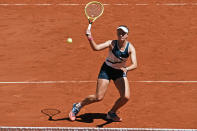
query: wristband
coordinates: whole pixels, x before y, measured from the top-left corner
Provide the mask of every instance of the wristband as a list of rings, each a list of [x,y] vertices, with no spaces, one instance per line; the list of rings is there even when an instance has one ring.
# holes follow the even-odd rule
[[[129,70],[127,66],[126,68],[127,72]]]
[[[91,36],[87,38],[89,39],[87,40],[93,40],[92,36]]]

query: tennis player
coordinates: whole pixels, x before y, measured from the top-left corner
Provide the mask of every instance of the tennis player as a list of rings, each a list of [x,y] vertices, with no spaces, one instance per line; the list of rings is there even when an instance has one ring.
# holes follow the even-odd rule
[[[124,105],[127,103],[130,97],[130,92],[129,83],[127,77],[127,72],[132,70],[136,68],[137,66],[136,52],[134,47],[131,43],[127,41],[129,30],[127,26],[123,25],[122,25],[117,28],[117,40],[109,40],[104,43],[98,44],[96,44],[91,34],[90,30],[87,29],[86,34],[91,47],[94,51],[99,51],[108,48],[109,52],[107,57],[100,70],[100,72],[98,76],[96,93],[92,95],[90,95],[80,102],[76,103],[73,104],[73,107],[69,114],[70,121],[74,121],[81,108],[89,104],[101,101],[103,99],[110,81],[111,80],[113,80],[115,85],[118,90],[120,94],[120,98],[116,101],[114,105],[108,113],[106,119],[117,122],[119,122],[123,120],[118,116],[116,112]],[[131,61],[131,65],[127,66],[126,67],[126,63],[129,58]]]

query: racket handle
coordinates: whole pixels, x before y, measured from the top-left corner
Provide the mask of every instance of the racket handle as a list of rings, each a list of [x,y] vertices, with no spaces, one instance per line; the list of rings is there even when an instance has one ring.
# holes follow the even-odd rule
[[[88,27],[88,30],[92,30],[91,29],[92,24],[90,23]]]

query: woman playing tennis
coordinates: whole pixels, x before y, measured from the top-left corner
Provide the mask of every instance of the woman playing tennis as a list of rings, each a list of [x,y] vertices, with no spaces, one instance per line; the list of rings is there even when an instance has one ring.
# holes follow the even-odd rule
[[[69,116],[70,120],[74,121],[81,108],[89,104],[101,101],[103,99],[111,79],[115,82],[114,83],[120,94],[120,98],[116,101],[114,105],[108,113],[106,119],[118,122],[122,121],[122,120],[116,113],[121,107],[127,103],[130,97],[130,90],[128,81],[127,76],[127,72],[132,70],[136,68],[137,67],[136,52],[134,47],[131,43],[127,41],[129,30],[127,26],[123,25],[122,25],[117,28],[117,40],[109,40],[104,43],[98,44],[96,44],[93,38],[89,29],[87,29],[86,34],[88,40],[92,49],[95,51],[99,51],[108,48],[109,52],[107,57],[100,70],[100,72],[98,76],[96,93],[92,95],[90,95],[80,102],[73,104],[73,106],[72,110],[69,114]],[[128,59],[130,59],[132,64],[131,65],[126,67],[126,63]]]

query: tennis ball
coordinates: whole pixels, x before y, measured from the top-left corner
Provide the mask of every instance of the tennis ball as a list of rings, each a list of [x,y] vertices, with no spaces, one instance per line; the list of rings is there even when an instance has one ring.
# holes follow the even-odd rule
[[[72,38],[68,38],[67,41],[68,43],[72,43]]]

